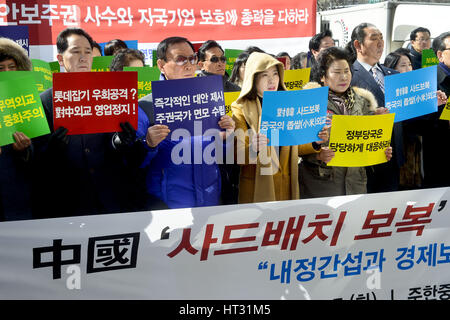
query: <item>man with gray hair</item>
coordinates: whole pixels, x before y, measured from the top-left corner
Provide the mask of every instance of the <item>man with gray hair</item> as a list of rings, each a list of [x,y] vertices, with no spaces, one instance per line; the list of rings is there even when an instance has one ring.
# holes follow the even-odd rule
[[[385,67],[379,62],[384,50],[384,42],[382,33],[375,25],[368,23],[360,23],[352,32],[351,40],[347,46],[347,50],[352,54],[354,59],[351,85],[366,89],[373,93],[378,103],[378,108],[384,108],[385,104],[384,93],[384,81],[385,77],[399,72]],[[391,161],[377,165],[366,167],[367,175],[368,179],[367,186],[368,193],[379,192],[397,191],[399,187],[400,173],[400,167],[404,164],[405,160],[403,152],[403,126],[401,122],[397,122],[394,126],[391,142],[393,149],[393,156]]]

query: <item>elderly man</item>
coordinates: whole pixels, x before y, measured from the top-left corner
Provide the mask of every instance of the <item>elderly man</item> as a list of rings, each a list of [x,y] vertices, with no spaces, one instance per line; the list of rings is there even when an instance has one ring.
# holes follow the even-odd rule
[[[430,49],[431,45],[430,32],[427,28],[420,27],[415,29],[411,32],[410,37],[411,44],[410,51],[412,58],[412,64],[413,70],[420,69],[422,66],[422,51],[426,49]]]
[[[383,35],[377,27],[368,23],[361,23],[352,31],[351,41],[347,46],[350,52],[354,54],[356,59],[352,67],[353,71],[353,75],[351,85],[363,88],[372,92],[376,99],[379,108],[384,108],[385,103],[384,96],[384,77],[399,72],[385,67],[378,62],[383,54],[384,44]],[[369,193],[376,192],[380,192],[397,191],[399,187],[399,180],[400,168],[405,161],[403,153],[403,127],[401,122],[394,124],[393,135],[391,141],[393,148],[393,156],[391,161],[378,165],[367,167],[367,189]]]
[[[142,166],[147,168],[147,192],[163,201],[170,208],[180,208],[217,205],[221,203],[221,178],[218,164],[194,164],[193,160],[189,163],[176,164],[171,157],[173,148],[182,143],[189,143],[183,139],[174,141],[166,139],[170,131],[166,125],[155,124],[152,95],[148,94],[139,101],[139,119],[137,136],[145,139],[145,143],[148,149],[148,155]],[[157,65],[161,72],[161,80],[185,79],[194,77],[197,64],[197,58],[192,43],[183,37],[169,37],[160,42],[157,48]],[[218,123],[219,127],[230,131],[234,130],[234,123],[229,116],[223,116]],[[199,146],[203,149],[204,143],[203,137],[191,137],[191,150]],[[191,152],[192,158],[195,152]]]
[[[108,133],[77,135],[67,135],[69,130],[62,126],[53,131],[53,91],[51,87],[40,95],[51,132],[51,134],[36,138],[36,160],[34,193],[34,213],[37,218],[114,213],[122,211],[126,205],[120,183],[120,174],[123,173],[122,161],[113,144],[114,133]],[[77,28],[67,28],[60,33],[57,38],[57,59],[61,67],[67,72],[90,72],[93,59],[92,53],[93,47],[93,40],[84,30]]]

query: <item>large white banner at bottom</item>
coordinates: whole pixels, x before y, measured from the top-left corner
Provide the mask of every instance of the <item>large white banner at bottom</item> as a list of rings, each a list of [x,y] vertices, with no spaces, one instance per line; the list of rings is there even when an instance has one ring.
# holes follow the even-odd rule
[[[450,299],[450,188],[422,190],[277,202],[172,210],[0,223],[0,299],[227,299],[435,299]]]

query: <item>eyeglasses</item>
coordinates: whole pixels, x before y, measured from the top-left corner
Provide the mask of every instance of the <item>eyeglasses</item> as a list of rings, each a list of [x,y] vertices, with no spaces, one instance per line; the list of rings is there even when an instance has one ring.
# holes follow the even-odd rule
[[[188,56],[188,57],[180,55],[172,59],[178,66],[182,66],[186,64],[189,60],[190,64],[195,65],[197,62],[197,56],[195,53],[194,55]]]
[[[416,41],[421,42],[426,42],[430,40],[430,38],[417,38]]]
[[[218,63],[219,61],[219,60],[223,63],[227,62],[226,61],[226,57],[225,56],[217,57],[218,56],[213,56],[209,61],[213,63]]]

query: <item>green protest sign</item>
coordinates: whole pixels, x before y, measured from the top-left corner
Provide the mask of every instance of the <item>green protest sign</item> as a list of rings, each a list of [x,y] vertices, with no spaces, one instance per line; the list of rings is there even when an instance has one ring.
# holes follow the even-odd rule
[[[44,79],[42,73],[37,71],[11,71],[7,72],[0,72],[0,81],[7,81],[13,79],[25,77],[30,76],[34,79],[36,88],[39,93],[40,93],[46,90],[43,83]]]
[[[424,49],[422,52],[422,68],[423,68],[439,64],[439,61],[434,52],[432,49]]]
[[[115,57],[113,56],[98,56],[93,58],[93,62],[92,66],[91,71],[95,71],[99,72],[104,71],[110,71],[109,67],[110,67],[112,60]]]
[[[227,72],[229,76],[231,76],[232,70],[237,57],[240,55],[243,50],[231,49],[225,49],[225,55],[227,60],[226,67],[226,72]]]
[[[44,111],[36,86],[34,78],[30,75],[22,77],[18,77],[14,76],[8,80],[0,81],[0,146],[10,144],[15,142],[13,136],[16,131],[22,132],[30,138],[32,138],[46,134],[50,132]],[[3,72],[6,74],[11,72]]]
[[[151,83],[153,81],[158,81],[160,76],[160,70],[156,67],[124,67],[124,71],[138,71],[138,99],[139,99],[152,92]]]
[[[152,67],[157,67],[157,52],[156,50],[152,50]]]
[[[33,70],[33,71],[37,72],[38,77],[36,80],[39,92],[42,92],[52,87],[52,70],[49,63],[45,61],[37,59],[31,59]]]
[[[49,63],[52,73],[59,72],[60,72],[60,65],[58,61],[52,61],[54,62],[49,62]]]

